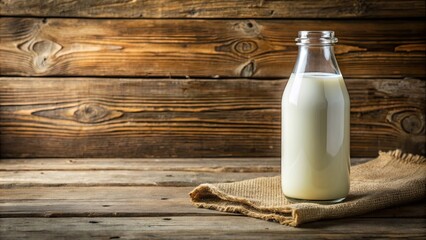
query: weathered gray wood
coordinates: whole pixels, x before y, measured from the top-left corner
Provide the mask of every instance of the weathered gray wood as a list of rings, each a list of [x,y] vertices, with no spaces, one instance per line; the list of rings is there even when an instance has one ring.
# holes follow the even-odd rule
[[[279,172],[281,162],[280,158],[188,158],[162,159],[158,158],[154,159],[149,159],[145,158],[139,159],[124,159],[106,158],[100,159],[56,158],[42,159],[38,158],[32,159],[27,158],[23,159],[0,159],[0,171],[22,171],[73,170],[119,170],[142,171],[181,171],[204,172]],[[360,164],[371,160],[371,158],[352,158],[351,161],[352,166]]]
[[[279,174],[280,164],[280,160],[276,158],[268,158],[263,162],[261,157],[257,159],[251,159],[252,163],[240,168],[239,166],[244,165],[245,160],[237,159],[222,159],[218,161],[214,159],[197,159],[184,159],[178,160],[174,159],[164,159],[164,162],[145,159],[138,160],[134,159],[130,160],[126,159],[122,161],[115,159],[110,159],[106,162],[102,163],[102,159],[57,159],[38,159],[33,161],[26,159],[22,160],[16,159],[8,160],[6,159],[0,160],[0,188],[46,186],[194,186],[206,182],[228,182],[264,176],[274,176]],[[355,163],[364,162],[369,159],[361,159],[352,161]],[[127,167],[125,163],[129,163]]]
[[[4,171],[0,172],[0,188],[46,186],[195,186],[202,183],[226,182],[230,182],[259,177],[266,176],[274,176],[278,174],[277,172],[238,173],[220,172],[216,173],[206,172],[161,171],[130,171],[122,170],[100,171],[86,171]]]
[[[122,239],[199,239],[204,237],[222,239],[257,239],[261,238],[276,239],[307,239],[325,237],[329,239],[356,238],[383,238],[400,237],[414,239],[424,238],[425,203],[418,203],[382,210],[354,218],[317,222],[304,225],[300,228],[292,228],[251,218],[197,208],[190,205],[188,193],[194,187],[136,186],[121,186],[124,183],[137,185],[153,176],[169,184],[167,178],[175,178],[173,185],[180,181],[188,182],[203,181],[207,178],[225,182],[229,176],[250,178],[257,174],[266,175],[272,174],[261,167],[270,164],[275,168],[279,162],[277,158],[268,158],[265,162],[260,159],[251,159],[254,163],[248,163],[246,170],[259,172],[227,172],[230,166],[232,171],[245,163],[244,159],[221,159],[210,164],[206,158],[196,163],[197,159],[164,159],[164,164],[174,164],[173,171],[152,171],[152,169],[165,170],[169,167],[159,167],[160,159],[118,159],[123,162],[107,159],[12,159],[0,161],[0,181],[9,180],[16,184],[2,186],[14,188],[0,188],[0,239],[112,239],[120,237]],[[87,187],[77,184],[79,181],[89,185],[98,182],[109,184],[113,182],[120,186]],[[118,165],[122,163],[139,170],[123,170]],[[20,176],[24,181],[9,179],[3,174]],[[213,173],[218,165],[226,167]],[[59,187],[43,187],[44,182],[48,186],[67,185]],[[193,173],[190,168],[204,169]],[[367,159],[353,161],[357,164]],[[96,164],[103,166],[96,170]],[[146,168],[141,166],[147,164]]]
[[[41,171],[46,170],[122,170],[145,171],[182,171],[205,172],[278,172],[280,168],[280,158],[176,158],[172,159],[168,158],[164,159],[156,158],[123,159],[109,158],[98,159],[60,158],[38,159],[0,159],[0,171],[32,171],[37,170]],[[363,159],[354,159],[355,162],[364,162],[369,160],[369,158]]]
[[[22,188],[0,189],[0,218],[9,217],[131,217],[164,216],[195,216],[231,214],[208,210],[194,207],[190,203],[188,194],[194,187],[160,187],[156,186],[140,187],[129,186],[127,187],[40,187]],[[358,217],[375,218],[395,217],[398,218],[417,218],[426,217],[426,203],[414,203],[408,205],[385,209],[360,216]]]
[[[425,219],[388,218],[372,219],[360,219],[355,218],[309,223],[300,228],[287,227],[278,224],[241,216],[184,216],[182,217],[98,218],[0,218],[0,238],[5,239],[84,239],[187,239],[310,239],[324,238],[329,239],[384,239],[395,238],[422,239],[426,237],[424,225]]]
[[[289,0],[272,1],[254,0],[201,0],[193,1],[171,0],[134,0],[130,1],[114,0],[103,1],[69,0],[65,1],[61,0],[0,0],[0,15],[13,16],[63,17],[116,18],[366,18],[399,18],[424,17],[425,2],[420,0],[385,0],[363,1],[351,0],[347,1],[331,0],[314,1],[304,0],[293,1]]]
[[[0,188],[44,186],[194,186],[206,182],[228,182],[264,176],[273,176],[279,174],[279,170],[280,162],[278,158],[272,163],[267,161],[263,164],[261,159],[257,159],[258,163],[249,165],[240,169],[238,166],[242,161],[234,161],[231,159],[215,162],[215,159],[211,159],[194,163],[194,158],[185,163],[185,160],[177,161],[164,160],[164,163],[157,164],[153,163],[146,159],[139,162],[136,160],[130,160],[131,164],[126,167],[116,167],[127,163],[118,161],[110,160],[106,167],[96,167],[96,164],[103,161],[99,159],[92,162],[89,160],[72,160],[40,159],[34,161],[34,165],[26,160],[0,160]],[[79,163],[80,166],[76,168],[74,163]],[[170,163],[171,167],[165,165]],[[49,167],[51,161],[53,164]]]
[[[25,157],[225,157],[280,157],[281,99],[286,80],[226,79],[144,79],[82,78],[7,78],[0,78],[0,156],[4,158]],[[379,150],[391,150],[399,148],[406,152],[426,154],[425,141],[426,80],[418,79],[359,79],[347,78],[346,82],[351,99],[351,153],[353,157],[376,157]]]
[[[252,77],[281,78],[289,76],[294,66],[297,50],[294,40],[300,30],[315,30],[327,28],[335,31],[340,41],[336,48],[336,56],[344,76],[405,77],[422,77],[426,76],[425,61],[425,23],[421,20],[346,20],[342,21],[332,20],[161,20],[82,19],[0,18],[0,69],[1,75],[42,76],[184,76],[198,77]]]
[[[7,217],[124,217],[168,216],[221,215],[233,215],[230,213],[226,213],[198,208],[191,205],[188,194],[194,187],[159,187],[155,186],[145,187],[138,187],[130,186],[128,187],[39,187],[4,189],[0,189],[0,218]]]

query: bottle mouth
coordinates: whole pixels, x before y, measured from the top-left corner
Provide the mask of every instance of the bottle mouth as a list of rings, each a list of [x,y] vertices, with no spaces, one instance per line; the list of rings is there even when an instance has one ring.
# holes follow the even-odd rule
[[[299,31],[298,34],[298,38],[295,39],[297,45],[332,45],[338,42],[338,40],[335,36],[333,31]]]

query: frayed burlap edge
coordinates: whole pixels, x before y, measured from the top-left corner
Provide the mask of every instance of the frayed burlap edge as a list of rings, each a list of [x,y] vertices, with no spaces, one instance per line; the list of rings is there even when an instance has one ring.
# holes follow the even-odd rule
[[[215,186],[211,184],[202,184],[189,193],[192,204],[198,207],[203,208],[221,211],[223,212],[240,213],[252,217],[265,220],[277,222],[284,225],[297,226],[297,212],[292,207],[288,206],[281,208],[264,208],[255,206],[255,204],[246,199],[230,195],[223,192]]]
[[[400,149],[396,149],[396,150],[386,152],[380,151],[379,152],[379,156],[381,157],[385,156],[390,157],[392,157],[394,161],[398,161],[406,163],[415,164],[421,164],[426,162],[426,157],[420,155],[416,155],[409,153],[403,153]]]

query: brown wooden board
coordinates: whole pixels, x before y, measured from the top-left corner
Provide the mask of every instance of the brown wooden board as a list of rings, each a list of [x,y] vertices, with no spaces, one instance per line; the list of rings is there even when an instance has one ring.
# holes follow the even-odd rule
[[[6,171],[0,172],[0,188],[49,186],[53,187],[66,186],[84,187],[91,186],[195,186],[204,183],[231,182],[244,180],[251,178],[280,175],[276,172],[264,172],[244,173],[222,172],[215,173],[209,172],[162,171],[135,171],[121,170],[99,171],[95,172],[91,171],[20,171],[14,172]]]
[[[249,179],[260,175],[264,176],[278,174],[280,163],[278,158],[224,159],[194,159],[182,158],[180,159],[4,159],[0,161],[0,172],[1,178],[6,178],[3,173],[15,175],[15,184],[5,188],[0,188],[0,217],[130,217],[153,216],[185,216],[230,214],[191,207],[188,194],[194,187],[178,187],[185,183],[189,185],[194,184],[194,179],[187,178],[188,174],[198,178],[205,172],[216,172],[216,174],[208,174],[222,181],[227,181],[221,173],[230,172],[236,177],[240,176],[239,172],[248,172],[244,176]],[[425,203],[417,203],[409,205],[385,209],[368,214],[360,217],[376,218],[391,217],[426,217],[426,211],[419,211]],[[49,173],[45,176],[45,172],[53,172],[57,175],[63,176],[62,185],[58,187],[32,186],[19,187],[24,180],[22,176],[32,173],[44,175],[51,183],[60,181]],[[112,177],[101,186],[95,187],[74,187],[69,185],[75,185],[74,178],[81,182],[92,183],[106,174],[105,172],[115,173],[120,170],[125,170],[132,173],[122,177],[122,182],[126,182],[128,186],[111,187],[118,179]],[[168,186],[134,186],[140,185],[141,179],[154,175],[153,170],[158,178],[169,178],[179,170],[181,174],[174,176],[175,182]],[[77,176],[90,170],[92,180],[82,179]],[[352,158],[352,166],[368,161],[368,159]]]
[[[230,213],[225,213],[198,208],[191,205],[188,193],[194,188],[192,187],[129,186],[111,187],[74,187],[63,186],[59,187],[32,187],[4,189],[0,189],[0,218],[7,217],[124,217],[169,216],[220,215],[234,215]],[[407,206],[405,212],[409,212],[408,216],[418,216],[418,208]]]
[[[190,205],[188,193],[194,187],[182,187],[181,182],[192,184],[198,180],[205,181],[201,176],[209,176],[216,181],[226,181],[230,175],[234,180],[243,174],[245,178],[252,178],[261,175],[268,176],[277,172],[266,172],[262,167],[269,164],[275,166],[280,163],[273,159],[253,158],[250,166],[253,172],[227,172],[227,168],[244,165],[244,159],[212,159],[208,162],[192,159],[165,159],[164,166],[159,168],[154,158],[138,162],[130,160],[123,161],[133,170],[121,171],[120,180],[129,186],[111,186],[118,178],[108,176],[101,186],[86,187],[82,186],[73,186],[76,181],[88,183],[95,179],[99,180],[110,173],[118,173],[122,167],[122,159],[69,159],[62,161],[55,159],[9,159],[0,161],[0,180],[7,179],[4,174],[14,174],[16,178],[10,188],[0,188],[0,239],[6,239],[173,239],[257,239],[266,237],[270,239],[310,239],[320,237],[330,239],[390,238],[394,237],[416,239],[424,239],[425,203],[419,202],[408,205],[385,209],[356,217],[309,223],[297,228],[287,227],[274,223],[228,213],[196,208]],[[176,181],[169,186],[138,186],[142,180],[149,176],[160,179],[168,179],[162,174],[171,173],[168,164],[175,164]],[[31,185],[23,186],[19,184],[26,181],[38,183],[31,176],[48,173],[43,177],[35,177],[45,182],[63,182],[57,187],[48,185],[40,186]],[[90,172],[88,179],[80,177],[81,172]],[[354,164],[365,161],[365,159],[352,159]],[[226,167],[215,173],[217,165]],[[163,169],[153,173],[152,168]],[[188,170],[189,166],[199,170]],[[140,168],[147,162],[147,168]],[[101,166],[97,171],[95,165]],[[196,177],[188,178],[189,174]],[[41,174],[41,168],[45,169]]]
[[[352,0],[348,1],[330,0],[315,1],[303,0],[292,1],[288,0],[275,1],[251,0],[202,0],[192,1],[170,0],[136,0],[128,1],[118,0],[98,1],[76,0],[53,0],[49,1],[39,0],[12,1],[0,0],[0,15],[13,16],[39,16],[105,18],[394,18],[401,17],[408,18],[425,16],[425,1],[419,0],[384,0],[366,1]]]
[[[388,218],[371,219],[367,218],[355,218],[308,223],[299,228],[286,227],[279,224],[241,216],[172,216],[170,217],[96,218],[0,218],[0,238],[5,239],[85,239],[234,239],[257,239],[316,239],[320,238],[331,239],[389,239],[393,238],[414,239],[424,239],[426,235],[424,229],[424,219]]]
[[[229,182],[265,176],[274,176],[279,174],[280,164],[280,159],[262,158],[240,159],[236,158],[218,159],[186,159],[78,159],[0,159],[0,189],[23,187],[29,187],[48,186],[52,187],[63,186],[73,186],[77,187],[98,186],[194,186],[206,182]],[[364,158],[351,159],[353,166],[370,160]]]
[[[123,79],[101,78],[0,78],[0,153],[2,158],[25,157],[186,157],[280,157],[281,96],[285,84],[284,80],[227,79]],[[379,150],[387,150],[399,148],[407,152],[425,154],[425,81],[417,79],[364,79],[348,78],[346,81],[351,98],[351,149],[353,157],[376,157]]]
[[[6,18],[0,18],[0,75],[45,76],[57,75],[66,76],[146,76],[237,77],[274,78],[287,77],[291,72],[296,59],[297,49],[294,40],[299,30],[334,30],[340,42],[336,47],[336,55],[344,76],[374,76],[378,77],[395,76],[425,77],[426,73],[425,66],[426,57],[425,53],[426,39],[425,35],[426,23],[422,20],[191,20],[187,20],[77,19]]]
[[[115,187],[110,186],[92,187],[76,187],[62,186],[60,187],[40,187],[0,189],[0,218],[11,217],[142,217],[165,216],[195,216],[234,215],[229,213],[208,210],[195,207],[191,205],[188,193],[194,188],[192,187],[137,186]],[[426,204],[419,202],[372,212],[358,217],[365,218],[383,218],[387,217],[404,218],[422,218],[426,217]]]
[[[281,162],[280,158],[178,158],[174,159],[164,158],[159,159],[145,158],[118,159],[114,158],[105,158],[101,159],[97,158],[84,159],[76,158],[49,158],[45,159],[41,158],[27,158],[23,159],[0,159],[0,171],[29,171],[64,170],[123,170],[146,171],[182,171],[205,172],[280,172]],[[351,158],[351,165],[354,166],[371,160],[371,158]]]

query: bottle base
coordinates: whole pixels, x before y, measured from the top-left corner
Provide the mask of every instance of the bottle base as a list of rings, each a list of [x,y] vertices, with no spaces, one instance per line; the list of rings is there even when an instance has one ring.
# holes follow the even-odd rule
[[[299,199],[286,196],[285,196],[288,201],[292,203],[313,203],[322,204],[326,205],[339,203],[346,199],[346,197],[341,198],[337,199],[327,200],[313,200]]]

